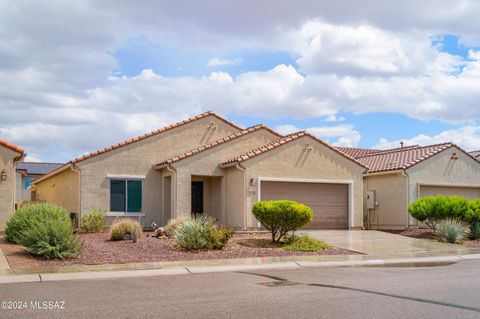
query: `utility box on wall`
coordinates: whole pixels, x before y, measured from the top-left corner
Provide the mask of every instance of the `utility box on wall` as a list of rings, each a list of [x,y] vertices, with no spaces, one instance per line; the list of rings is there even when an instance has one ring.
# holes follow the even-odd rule
[[[378,207],[378,203],[376,199],[376,191],[374,190],[368,190],[366,196],[367,209],[375,209]]]

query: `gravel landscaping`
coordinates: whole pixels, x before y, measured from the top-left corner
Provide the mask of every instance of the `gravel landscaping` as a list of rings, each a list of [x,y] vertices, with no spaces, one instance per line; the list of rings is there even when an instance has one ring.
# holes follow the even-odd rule
[[[428,239],[436,241],[438,241],[435,235],[431,229],[417,229],[411,228],[413,229],[409,229],[402,231],[387,231],[389,232],[405,236],[407,237],[423,239]],[[460,245],[471,248],[480,248],[480,240],[471,240],[467,239],[462,243]]]
[[[100,233],[80,234],[81,239],[84,240],[84,249],[79,256],[65,260],[49,260],[38,258],[32,258],[21,246],[9,244],[4,242],[0,246],[2,250],[15,248],[15,258],[27,257],[30,262],[34,261],[35,266],[47,267],[52,266],[83,265],[119,263],[159,262],[216,259],[262,257],[269,257],[317,255],[345,255],[358,253],[333,247],[315,252],[303,252],[287,251],[275,245],[269,245],[270,235],[254,233],[244,234],[235,234],[223,250],[219,250],[188,252],[176,250],[174,246],[174,238],[162,239],[151,237],[149,232],[144,233],[144,237],[135,244],[131,240],[115,241],[110,241],[108,232]],[[5,254],[9,261],[9,254]]]

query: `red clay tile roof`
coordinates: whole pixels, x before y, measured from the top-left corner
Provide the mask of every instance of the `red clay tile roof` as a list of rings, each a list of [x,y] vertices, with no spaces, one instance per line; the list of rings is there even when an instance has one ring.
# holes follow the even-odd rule
[[[187,119],[164,127],[156,130],[137,137],[131,138],[133,139],[123,141],[115,145],[109,146],[105,148],[79,157],[69,162],[70,163],[75,164],[82,161],[113,150],[118,149],[122,147],[145,139],[150,137],[155,136],[172,129],[199,120],[208,116],[213,116],[222,121],[230,125],[239,130],[242,130],[242,128],[222,117],[213,112],[209,111],[188,119]]]
[[[473,157],[451,142],[447,143],[424,146],[417,146],[407,147],[390,150],[357,158],[361,162],[369,168],[368,173],[381,172],[395,170],[404,170],[413,166],[443,151],[452,147],[456,147],[469,156]]]
[[[341,147],[335,147],[335,148],[343,153],[348,155],[351,157],[355,158],[360,157],[371,154],[379,152],[382,150],[363,148]]]
[[[335,148],[344,153],[351,156],[351,157],[356,158],[373,155],[383,154],[384,153],[401,150],[405,150],[419,147],[419,145],[410,145],[412,146],[407,146],[389,149],[383,149],[385,150],[377,149],[362,148],[340,147],[335,147]]]
[[[469,152],[470,155],[476,158],[480,157],[480,150],[475,151]]]
[[[307,132],[303,131],[299,131],[286,136],[282,138],[262,146],[261,147],[238,156],[222,163],[222,167],[226,167],[235,165],[267,152],[271,150],[293,141],[301,138],[307,136],[313,139],[319,143],[334,151],[340,155],[354,162],[360,166],[367,168],[364,164],[360,162],[348,155],[338,150],[334,147],[327,143],[317,138],[313,135]]]
[[[207,150],[231,141],[261,129],[265,129],[281,138],[281,135],[267,127],[266,125],[260,124],[259,125],[253,126],[243,130],[222,138],[218,140],[208,144],[200,146],[200,147],[184,153],[177,155],[174,157],[163,161],[155,165],[155,167],[159,168],[167,166],[171,164],[182,160],[190,157]]]
[[[203,113],[191,118],[172,124],[151,132],[145,134],[141,136],[136,137],[105,148],[79,157],[74,159],[55,169],[49,173],[31,182],[34,184],[40,181],[47,179],[51,176],[63,171],[69,166],[105,153],[118,149],[122,147],[145,139],[154,136],[158,135],[162,133],[195,121],[199,120],[208,116],[213,116],[239,130],[244,130],[242,128],[213,112],[208,110],[207,112]]]
[[[0,140],[0,145],[20,154],[24,154],[24,150],[23,149],[19,147],[9,143],[3,140]]]

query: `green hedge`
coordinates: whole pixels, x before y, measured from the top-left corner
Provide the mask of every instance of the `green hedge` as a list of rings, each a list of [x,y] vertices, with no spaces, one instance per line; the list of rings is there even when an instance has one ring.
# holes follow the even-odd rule
[[[464,221],[470,224],[475,224],[476,222],[480,222],[480,199],[470,200],[466,198],[457,196],[433,196],[421,198],[410,204],[408,208],[409,213],[416,219],[423,222],[428,226],[434,230],[436,230],[436,226],[439,221],[449,218],[456,218]]]
[[[20,244],[22,232],[31,229],[35,224],[43,222],[47,220],[55,220],[70,221],[65,210],[57,206],[45,203],[36,203],[38,204],[25,205],[20,208],[11,216],[7,222],[5,232],[5,237],[7,241]]]
[[[265,228],[271,232],[272,236],[272,242],[279,242],[289,231],[294,231],[310,222],[313,218],[313,213],[311,208],[303,204],[287,200],[278,200],[274,201],[259,201],[254,204],[252,211],[255,217]]]
[[[62,259],[71,257],[77,255],[81,251],[83,244],[74,233],[74,228],[66,212],[60,207],[54,205],[43,203],[24,206],[17,210],[10,218],[7,223],[6,232],[6,239],[12,242],[25,246],[32,254],[41,256],[45,258],[53,258]]]

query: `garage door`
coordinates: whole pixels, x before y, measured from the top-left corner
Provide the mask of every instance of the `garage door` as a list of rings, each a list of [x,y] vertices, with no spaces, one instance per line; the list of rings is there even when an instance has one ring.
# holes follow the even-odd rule
[[[420,185],[420,193],[421,197],[441,195],[447,196],[450,195],[454,195],[466,197],[471,199],[475,198],[480,197],[480,188],[468,187],[456,187],[438,186],[434,186]]]
[[[261,181],[261,200],[285,200],[283,199],[293,200],[302,203],[311,207],[314,214],[313,220],[304,228],[331,229],[348,229],[349,192],[349,188],[347,184],[332,184],[312,183],[265,181]]]

